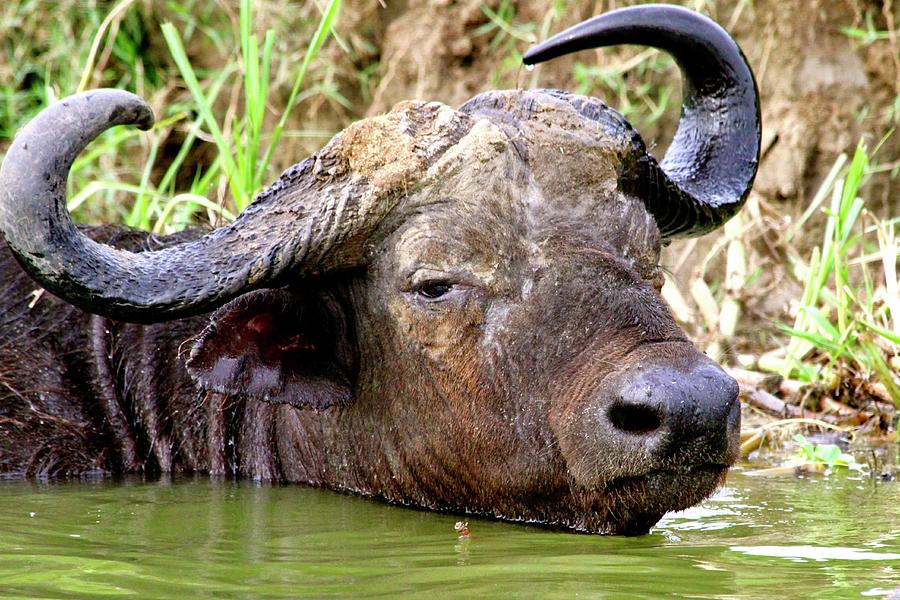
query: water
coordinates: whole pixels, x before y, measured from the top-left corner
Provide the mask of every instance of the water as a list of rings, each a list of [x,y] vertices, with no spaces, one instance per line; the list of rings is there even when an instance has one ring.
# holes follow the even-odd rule
[[[198,479],[158,483],[50,483],[0,482],[0,598],[274,598],[371,597],[486,598],[519,597],[556,598],[849,598],[882,597],[900,584],[900,484],[848,479],[751,478],[737,472],[718,496],[692,510],[668,515],[649,536],[626,538],[580,535],[470,518],[471,538],[458,540],[453,528],[458,516],[392,507],[369,500],[295,486],[276,487]]]

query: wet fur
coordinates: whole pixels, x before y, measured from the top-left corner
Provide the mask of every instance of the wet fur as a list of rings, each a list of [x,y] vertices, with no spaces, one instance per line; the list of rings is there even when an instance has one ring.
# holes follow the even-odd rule
[[[690,506],[716,489],[737,445],[708,454],[690,440],[673,439],[664,455],[652,454],[633,441],[619,440],[600,417],[628,373],[644,364],[662,363],[684,369],[708,361],[685,339],[658,294],[660,233],[641,201],[620,187],[620,175],[644,146],[621,116],[599,104],[556,93],[500,91],[474,100],[453,116],[453,144],[436,135],[435,118],[449,113],[433,104],[405,103],[387,118],[359,123],[262,195],[255,211],[289,187],[362,173],[374,191],[355,214],[389,209],[361,238],[344,240],[341,253],[353,248],[368,261],[291,281],[277,302],[315,303],[333,326],[330,350],[352,383],[352,398],[332,399],[325,387],[299,406],[268,402],[253,389],[231,394],[214,358],[196,361],[193,379],[184,364],[232,320],[234,315],[258,305],[240,298],[214,314],[149,326],[119,323],[86,314],[45,293],[30,307],[34,287],[4,247],[0,251],[0,307],[0,470],[10,475],[59,476],[91,472],[206,472],[275,481],[291,481],[362,493],[398,503],[548,523],[588,531],[634,533],[646,531],[665,511]],[[91,229],[90,237],[137,251],[177,243],[196,234],[156,240],[141,233],[110,227]],[[448,300],[429,304],[416,294],[416,279],[424,272],[442,272],[458,283]],[[333,176],[315,172],[321,164],[336,165]],[[341,257],[324,255],[315,260],[321,266]],[[305,384],[280,376],[278,386]],[[250,355],[247,368],[267,367]],[[275,301],[260,303],[258,310],[272,311]],[[376,138],[394,146],[369,147]]]

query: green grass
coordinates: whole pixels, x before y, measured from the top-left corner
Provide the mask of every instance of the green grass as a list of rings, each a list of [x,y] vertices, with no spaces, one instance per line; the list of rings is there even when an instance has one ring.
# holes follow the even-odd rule
[[[41,6],[42,0],[25,0],[21,2],[6,2],[0,8],[0,28],[3,32],[0,65],[0,136],[10,139],[20,127],[34,116],[39,109],[57,97],[60,89],[75,91],[80,74],[80,66],[85,63],[89,49],[87,44],[74,44],[79,30],[91,31],[97,28],[104,17],[103,13],[92,6],[85,6],[83,11],[76,11],[76,0],[62,0],[50,14]],[[64,13],[72,15],[69,19],[57,18]]]
[[[215,142],[218,158],[214,165],[221,170],[228,183],[237,211],[243,210],[262,187],[264,179],[269,176],[268,167],[282,135],[288,118],[295,104],[310,64],[318,53],[328,36],[340,7],[340,0],[329,0],[299,68],[288,100],[263,152],[264,120],[270,85],[270,74],[275,32],[271,29],[267,31],[262,42],[252,33],[252,6],[250,0],[240,0],[240,50],[239,65],[242,71],[244,103],[242,111],[228,122],[220,125],[213,109],[215,98],[224,80],[236,74],[236,69],[228,68],[206,89],[202,86],[189,59],[177,30],[171,22],[163,24],[162,31],[172,55],[197,107],[201,122],[207,127]]]
[[[806,211],[794,226],[792,234],[797,235],[815,211],[822,210],[826,218],[822,240],[805,259],[795,255],[791,259],[794,274],[805,285],[793,326],[780,326],[790,337],[786,350],[787,360],[781,368],[782,374],[814,382],[837,382],[849,375],[877,382],[882,385],[896,406],[900,407],[900,385],[889,362],[900,354],[900,294],[897,272],[898,237],[896,233],[899,218],[881,220],[866,210],[860,190],[875,169],[865,145],[860,142],[848,167],[844,167],[846,157],[840,158]],[[831,200],[829,206],[821,207],[829,193]]]
[[[491,71],[490,78],[491,87],[498,89],[511,86],[522,66],[522,49],[530,46],[538,41],[537,24],[517,20],[516,4],[508,0],[503,0],[496,9],[483,2],[479,7],[487,21],[474,29],[471,34],[472,39],[487,38],[489,52],[498,58],[496,67]],[[560,11],[561,0],[548,12],[552,14]]]
[[[242,0],[235,28],[221,6],[207,0],[188,0],[148,6],[134,0],[122,0],[101,10],[92,3],[86,6],[76,0],[63,0],[49,8],[38,1],[5,4],[0,12],[6,34],[0,60],[0,91],[0,133],[7,138],[51,102],[80,90],[98,87],[119,87],[139,94],[154,103],[159,121],[147,134],[132,128],[116,128],[103,134],[76,160],[70,174],[70,209],[77,221],[121,222],[154,232],[170,232],[198,220],[216,223],[235,217],[274,175],[271,164],[283,137],[305,134],[287,131],[288,116],[300,102],[328,92],[332,100],[344,100],[316,79],[310,84],[309,69],[330,34],[340,7],[340,0],[330,0],[316,19],[301,61],[292,56],[275,57],[276,33],[270,28],[261,38],[255,34],[251,1]],[[277,82],[273,70],[276,63],[291,64],[292,86],[287,104],[272,95],[284,82],[283,66]],[[220,54],[213,69],[192,63],[198,52]],[[170,20],[157,28],[160,13]],[[180,88],[189,90],[189,99],[177,93]],[[155,94],[171,100],[153,102]],[[81,31],[93,31],[87,38]]]
[[[480,6],[481,11],[488,17],[488,22],[476,28],[473,32],[473,36],[477,37],[490,34],[492,36],[489,45],[492,50],[497,50],[505,42],[517,40],[531,44],[537,41],[534,35],[535,27],[534,23],[515,23],[516,9],[514,4],[509,0],[502,0],[499,7],[495,10],[486,4]]]
[[[617,109],[638,128],[647,128],[655,125],[677,99],[673,97],[674,89],[671,84],[665,83],[667,75],[673,72],[675,63],[671,57],[654,49],[645,49],[634,54],[624,61],[618,60],[602,65],[597,65],[580,62],[575,63],[573,75],[577,85],[576,93],[601,97],[605,103]]]
[[[889,127],[895,127],[900,126],[900,32],[896,28],[898,23],[893,23],[894,30],[878,29],[875,23],[875,14],[882,11],[874,6],[864,7],[864,14],[861,23],[857,23],[851,26],[841,28],[841,32],[853,41],[856,46],[887,45],[887,56],[891,57],[895,71],[896,77],[894,84],[895,100],[885,108],[882,117],[884,124]],[[882,12],[881,16],[887,15]]]
[[[881,41],[886,41],[891,39],[891,32],[884,30],[878,30],[874,23],[873,15],[871,11],[866,11],[864,18],[864,27],[852,26],[854,27],[845,27],[841,28],[842,33],[862,44],[866,45]]]

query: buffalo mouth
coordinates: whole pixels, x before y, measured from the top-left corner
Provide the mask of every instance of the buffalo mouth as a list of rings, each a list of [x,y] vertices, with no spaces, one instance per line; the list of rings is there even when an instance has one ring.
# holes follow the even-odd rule
[[[641,475],[615,478],[607,483],[602,493],[611,503],[607,521],[603,529],[610,533],[618,535],[645,535],[659,521],[666,512],[683,510],[696,504],[710,496],[724,483],[728,468],[725,464],[706,463],[699,465],[653,470]]]

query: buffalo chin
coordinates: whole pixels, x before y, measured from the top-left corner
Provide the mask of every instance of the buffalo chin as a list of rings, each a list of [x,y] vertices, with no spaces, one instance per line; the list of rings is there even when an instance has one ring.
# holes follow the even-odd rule
[[[619,535],[644,535],[668,512],[683,510],[695,505],[710,496],[724,483],[728,467],[720,464],[705,464],[697,466],[655,471],[639,476],[617,478],[609,482],[601,493],[609,504],[605,522],[590,528],[595,531]]]
[[[729,465],[708,463],[700,465],[654,470],[642,475],[614,478],[601,487],[590,488],[577,486],[570,489],[567,497],[546,497],[540,501],[531,496],[527,501],[520,499],[500,510],[480,510],[470,505],[464,509],[451,504],[430,506],[435,509],[497,518],[539,526],[584,533],[635,536],[647,534],[667,512],[683,510],[697,504],[712,495],[725,481]]]

